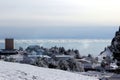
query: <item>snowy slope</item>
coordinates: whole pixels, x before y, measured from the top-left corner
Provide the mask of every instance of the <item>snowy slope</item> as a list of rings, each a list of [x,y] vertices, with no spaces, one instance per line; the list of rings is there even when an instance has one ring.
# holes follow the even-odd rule
[[[78,74],[65,71],[58,70],[45,68],[38,67],[25,64],[13,63],[0,61],[0,80],[99,80],[94,77],[91,77]]]

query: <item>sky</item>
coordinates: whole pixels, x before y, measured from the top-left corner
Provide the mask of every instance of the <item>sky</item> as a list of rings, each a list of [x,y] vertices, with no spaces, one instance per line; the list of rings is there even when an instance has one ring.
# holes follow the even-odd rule
[[[120,0],[0,0],[0,32],[3,32],[0,34],[0,38],[7,37],[14,37],[25,38],[29,37],[34,38],[80,38],[106,38],[110,38],[115,34],[113,34],[120,23],[120,4],[119,6]],[[98,32],[102,31],[98,29],[102,29],[105,28],[105,29],[102,34],[98,34]],[[104,33],[106,35],[101,35]]]

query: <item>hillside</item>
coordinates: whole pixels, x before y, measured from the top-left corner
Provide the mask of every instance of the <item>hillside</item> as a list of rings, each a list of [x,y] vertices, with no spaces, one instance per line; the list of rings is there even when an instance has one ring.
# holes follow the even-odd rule
[[[0,80],[99,80],[93,77],[86,76],[78,74],[65,71],[52,69],[38,67],[25,64],[13,63],[8,62],[0,61]]]

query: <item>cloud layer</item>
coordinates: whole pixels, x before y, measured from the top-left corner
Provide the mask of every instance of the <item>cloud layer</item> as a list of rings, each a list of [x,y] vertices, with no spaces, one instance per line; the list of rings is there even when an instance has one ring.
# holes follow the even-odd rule
[[[87,25],[91,24],[100,25],[119,25],[120,21],[120,16],[119,18],[120,10],[119,8],[120,6],[119,4],[120,2],[119,0],[0,0],[0,26],[38,26],[54,26],[58,25],[62,26],[77,25]]]

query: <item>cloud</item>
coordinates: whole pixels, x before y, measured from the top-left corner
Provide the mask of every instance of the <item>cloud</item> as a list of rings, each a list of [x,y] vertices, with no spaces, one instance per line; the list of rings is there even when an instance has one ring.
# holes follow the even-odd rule
[[[88,25],[92,24],[99,25],[119,25],[120,21],[120,16],[119,18],[120,11],[119,7],[120,7],[119,3],[120,1],[118,0],[0,0],[0,26],[10,26],[8,25],[15,26],[32,26],[30,25],[39,26],[54,26],[59,25],[63,26],[76,25]],[[47,24],[49,25],[46,25]]]

